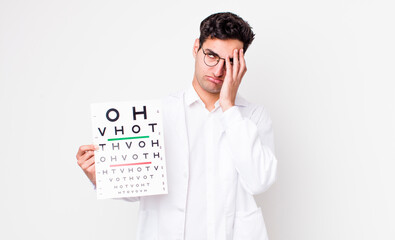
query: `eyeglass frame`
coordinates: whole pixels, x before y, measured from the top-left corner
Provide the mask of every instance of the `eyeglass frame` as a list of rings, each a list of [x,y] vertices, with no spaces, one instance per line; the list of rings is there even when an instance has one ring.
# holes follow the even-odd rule
[[[206,60],[206,56],[209,55],[211,55],[206,53],[205,52],[203,48],[201,48],[204,55],[204,59],[203,59],[205,64],[210,67],[214,67],[214,66],[218,65],[218,64],[221,59],[224,60],[224,64],[226,63],[226,59],[224,58],[222,58],[216,54],[217,55],[211,54],[212,55],[213,55],[219,58],[218,59],[216,63],[217,64],[211,65],[207,64],[205,58]],[[234,58],[230,59],[230,62],[232,66],[233,64],[233,59]]]

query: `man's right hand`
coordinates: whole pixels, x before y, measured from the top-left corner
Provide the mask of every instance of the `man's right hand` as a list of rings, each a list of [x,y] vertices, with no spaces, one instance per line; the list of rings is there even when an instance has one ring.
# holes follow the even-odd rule
[[[98,147],[94,145],[81,145],[79,149],[76,156],[78,165],[79,165],[86,175],[95,186],[96,186],[95,164],[94,155],[94,151],[98,149]]]

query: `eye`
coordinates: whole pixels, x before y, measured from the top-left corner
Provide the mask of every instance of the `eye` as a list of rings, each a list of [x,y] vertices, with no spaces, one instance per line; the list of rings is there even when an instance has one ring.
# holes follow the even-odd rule
[[[207,54],[207,56],[211,59],[216,59],[216,56],[211,54]]]

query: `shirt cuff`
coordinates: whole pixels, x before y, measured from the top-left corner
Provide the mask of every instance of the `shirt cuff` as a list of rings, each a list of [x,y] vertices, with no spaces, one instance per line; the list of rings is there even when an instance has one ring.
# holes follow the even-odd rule
[[[233,106],[224,112],[221,118],[221,122],[224,130],[225,130],[234,124],[243,120],[242,114],[237,106]]]

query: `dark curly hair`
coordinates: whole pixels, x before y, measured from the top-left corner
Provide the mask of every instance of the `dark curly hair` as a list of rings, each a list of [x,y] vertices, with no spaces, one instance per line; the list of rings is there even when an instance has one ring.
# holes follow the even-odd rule
[[[215,38],[223,40],[232,39],[237,39],[243,42],[243,47],[244,53],[253,41],[255,35],[252,30],[251,26],[239,16],[233,13],[229,12],[222,12],[220,13],[216,13],[209,16],[201,22],[200,27],[200,32],[199,43],[200,41],[199,50],[205,41],[209,38]]]

